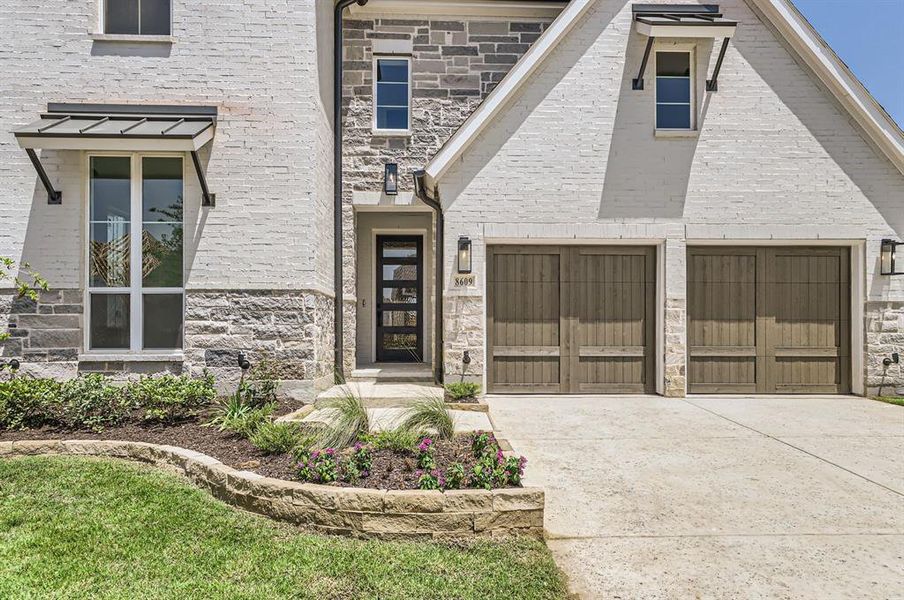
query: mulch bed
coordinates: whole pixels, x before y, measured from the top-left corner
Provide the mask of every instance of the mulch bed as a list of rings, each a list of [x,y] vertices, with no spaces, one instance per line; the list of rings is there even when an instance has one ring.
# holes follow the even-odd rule
[[[13,431],[0,430],[0,441],[78,439],[133,441],[176,446],[200,452],[212,457],[231,467],[255,472],[264,476],[287,480],[297,480],[294,458],[289,455],[265,455],[246,439],[228,432],[220,432],[215,428],[202,426],[203,421],[189,421],[177,424],[149,426],[130,424],[108,428],[101,433],[89,431],[64,431],[48,427]],[[418,489],[418,469],[415,451],[376,450],[372,451],[372,464],[370,475],[355,484],[337,483],[331,484],[343,487],[359,487],[375,489]],[[448,441],[435,440],[433,447],[437,467],[442,471],[457,462],[462,464],[468,473],[476,462],[471,447],[472,435],[460,435]]]

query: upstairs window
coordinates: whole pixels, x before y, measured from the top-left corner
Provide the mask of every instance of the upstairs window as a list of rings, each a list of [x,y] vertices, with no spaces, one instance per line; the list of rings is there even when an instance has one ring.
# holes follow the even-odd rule
[[[661,51],[656,53],[656,129],[675,130],[693,130],[693,91],[690,52]]]
[[[374,129],[380,131],[406,133],[410,130],[410,60],[406,58],[379,58],[375,58],[374,79],[375,90],[374,97],[375,101],[374,112]]]
[[[88,349],[93,350],[132,352],[181,349],[183,344],[183,165],[181,156],[91,156],[90,163],[88,277]]]
[[[136,35],[162,35],[167,36],[171,34],[171,0],[103,0],[104,8],[104,33],[111,34]]]

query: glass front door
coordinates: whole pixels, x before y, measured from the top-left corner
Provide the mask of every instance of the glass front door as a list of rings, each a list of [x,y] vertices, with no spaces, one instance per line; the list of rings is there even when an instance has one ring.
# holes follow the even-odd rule
[[[376,281],[377,288],[376,317],[376,359],[380,362],[421,362],[423,358],[422,320],[423,310],[422,296],[423,284],[422,237],[410,235],[378,235],[377,240]]]

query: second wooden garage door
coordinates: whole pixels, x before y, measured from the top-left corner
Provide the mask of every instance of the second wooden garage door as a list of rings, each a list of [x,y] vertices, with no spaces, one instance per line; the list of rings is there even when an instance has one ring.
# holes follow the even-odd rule
[[[688,249],[688,299],[689,391],[701,393],[850,393],[850,300],[849,251],[845,248],[784,248],[699,247]]]
[[[488,312],[488,386],[490,392],[557,393],[624,393],[653,391],[653,370],[655,278],[654,248],[644,247],[497,246],[488,248],[487,292]]]

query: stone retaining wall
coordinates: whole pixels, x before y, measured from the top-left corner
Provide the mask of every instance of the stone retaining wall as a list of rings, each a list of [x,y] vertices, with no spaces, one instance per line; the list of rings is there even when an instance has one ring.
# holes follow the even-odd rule
[[[544,491],[536,488],[517,488],[488,491],[482,490],[425,491],[395,490],[390,491],[306,484],[269,478],[247,471],[236,470],[204,454],[176,447],[137,442],[80,440],[68,441],[0,441],[0,458],[33,455],[66,455],[106,457],[148,463],[184,476],[222,501],[253,512],[325,533],[369,538],[394,539],[441,539],[522,535],[541,537],[543,530]]]

